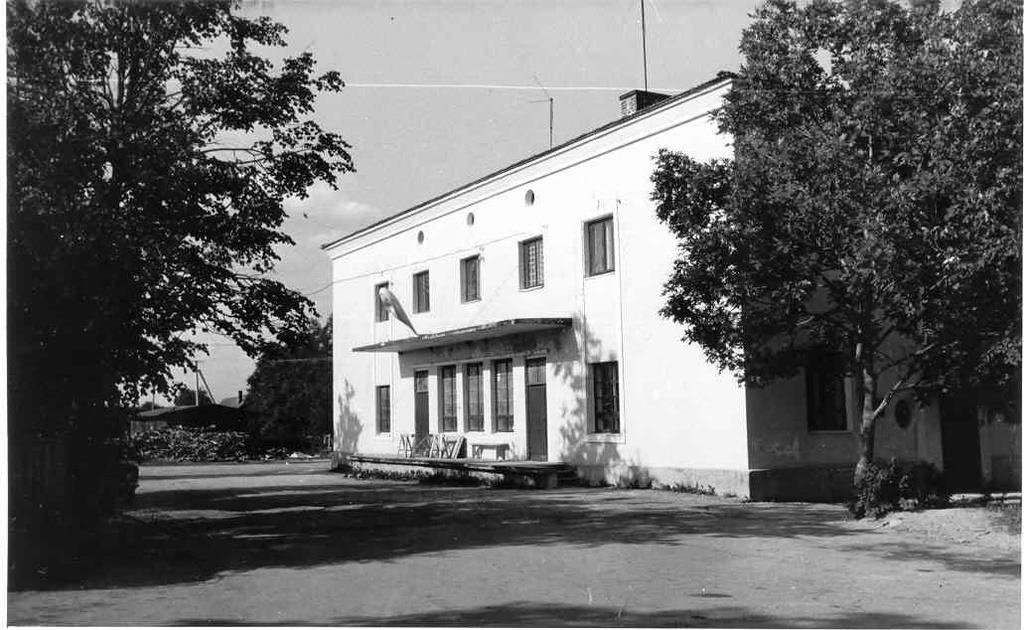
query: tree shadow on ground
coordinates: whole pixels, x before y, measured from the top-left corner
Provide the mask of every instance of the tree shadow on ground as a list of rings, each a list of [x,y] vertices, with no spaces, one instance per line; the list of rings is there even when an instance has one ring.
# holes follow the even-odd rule
[[[944,565],[946,569],[963,572],[976,572],[1020,578],[1021,574],[1020,558],[1013,558],[1008,554],[996,554],[980,552],[960,553],[932,549],[927,554],[927,559]],[[841,547],[845,551],[870,553],[885,559],[900,561],[921,559],[920,546],[911,544],[894,542],[878,542],[868,545],[848,545]]]
[[[295,470],[282,470],[280,466],[284,460],[269,460],[265,462],[257,462],[249,461],[234,463],[215,464],[218,468],[223,466],[225,469],[207,473],[196,473],[192,472],[180,474],[161,472],[158,478],[162,481],[212,479],[221,479],[234,476],[249,478],[254,477],[279,477],[287,475],[302,475],[311,473],[308,467],[295,466]],[[148,462],[144,465],[148,468],[156,466],[165,470],[177,467],[192,469],[198,464],[194,462],[181,462],[153,464]],[[267,470],[255,471],[250,469],[254,465],[267,465]],[[313,461],[320,463],[330,461],[325,458]],[[237,474],[233,474],[231,467],[238,466]],[[299,461],[306,463],[312,460],[304,459]]]
[[[387,617],[342,617],[332,620],[329,625],[343,626],[436,627],[466,626],[473,627],[701,627],[734,628],[771,627],[850,628],[908,627],[941,629],[971,627],[960,622],[929,621],[910,615],[865,612],[825,617],[783,617],[759,614],[740,607],[695,607],[691,610],[670,610],[650,612],[636,612],[622,608],[595,606],[575,606],[526,602],[514,602],[506,604],[484,606],[468,609],[448,610]],[[253,625],[252,623],[226,619],[181,619],[175,625]],[[305,625],[295,621],[280,621],[273,625]]]
[[[119,588],[177,584],[207,580],[223,572],[275,567],[298,568],[355,562],[386,561],[418,554],[479,548],[565,544],[592,548],[610,544],[683,545],[688,537],[817,538],[827,543],[857,533],[857,544],[873,534],[844,527],[845,517],[839,507],[822,505],[748,504],[718,497],[680,497],[667,492],[630,492],[613,489],[562,489],[543,491],[433,486],[410,482],[361,481],[322,471],[293,480],[256,477],[243,487],[212,484],[207,488],[147,490],[145,474],[136,509],[116,523],[80,555],[83,575],[74,582],[50,588]],[[951,569],[1010,575],[1009,566],[993,565],[991,559],[954,556],[923,545],[905,545],[905,557],[943,562]],[[891,549],[866,544],[863,552],[889,554]]]

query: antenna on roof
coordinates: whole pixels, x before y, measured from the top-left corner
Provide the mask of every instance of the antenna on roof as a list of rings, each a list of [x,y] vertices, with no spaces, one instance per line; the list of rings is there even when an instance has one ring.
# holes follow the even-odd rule
[[[553,99],[546,89],[536,76],[537,75],[533,75],[536,82],[548,98],[546,99],[549,104],[549,148],[553,147]],[[543,100],[528,101],[531,103],[545,102]]]
[[[644,84],[644,91],[648,91],[647,55],[646,44],[645,13],[645,0],[640,0],[641,24],[642,44],[643,62]]]

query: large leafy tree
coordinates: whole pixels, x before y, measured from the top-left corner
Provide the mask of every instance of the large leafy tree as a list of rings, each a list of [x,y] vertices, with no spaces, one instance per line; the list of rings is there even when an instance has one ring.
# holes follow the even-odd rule
[[[968,0],[955,12],[943,13],[938,2],[915,2],[909,7],[887,0],[789,2],[769,0],[756,13],[740,44],[745,61],[716,120],[733,141],[734,158],[699,162],[679,153],[661,152],[653,178],[658,217],[680,238],[680,257],[666,286],[665,315],[687,326],[686,338],[702,345],[710,359],[755,387],[798,373],[812,351],[823,347],[836,352],[844,372],[857,380],[861,410],[859,475],[874,456],[874,425],[895,395],[912,390],[922,402],[955,389],[1006,400],[1018,399],[1020,384],[1022,136],[1021,105],[1021,6],[1017,0]]]
[[[314,318],[310,318],[304,330],[266,349],[259,358],[255,370],[248,380],[249,393],[243,408],[255,417],[259,434],[264,441],[292,448],[305,448],[318,445],[316,440],[332,432],[331,413],[332,379],[332,327],[330,317],[323,326]]]
[[[136,400],[142,392],[170,390],[172,367],[185,367],[205,348],[190,332],[216,330],[255,355],[281,331],[302,329],[313,307],[307,299],[267,276],[277,257],[274,248],[292,243],[281,229],[286,198],[303,196],[314,181],[335,184],[337,175],[353,169],[346,142],[309,119],[319,93],[339,90],[343,84],[336,71],[316,75],[314,58],[307,52],[274,64],[259,53],[284,44],[285,27],[267,19],[242,16],[232,2],[122,2],[13,0],[7,4],[9,285],[8,296],[11,424],[41,430],[45,425]]]
[[[353,166],[344,140],[309,120],[319,93],[338,91],[343,84],[336,71],[317,75],[313,57],[306,53],[273,64],[260,54],[283,44],[284,28],[267,19],[241,16],[231,2],[11,0],[7,3],[8,428],[11,439],[11,575],[19,581],[57,575],[74,566],[90,524],[114,507],[118,475],[131,480],[110,437],[123,428],[119,410],[152,391],[170,392],[173,368],[187,368],[205,348],[192,331],[220,332],[254,355],[283,332],[302,329],[313,307],[307,299],[267,276],[277,257],[274,249],[292,242],[282,231],[285,199],[304,196],[311,183],[334,181]]]

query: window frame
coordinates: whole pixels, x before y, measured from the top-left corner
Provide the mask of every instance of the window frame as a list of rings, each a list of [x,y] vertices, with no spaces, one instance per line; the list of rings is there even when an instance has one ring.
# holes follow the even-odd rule
[[[591,433],[602,435],[622,435],[621,404],[621,382],[619,376],[619,361],[614,361],[588,363],[588,368],[592,397],[590,408],[592,416]],[[611,425],[608,421],[608,414],[607,404],[602,404],[609,388],[613,398],[614,406]],[[608,380],[606,370],[613,376],[613,383]],[[599,409],[599,404],[606,409]]]
[[[616,270],[615,233],[614,216],[610,214],[584,222],[584,254],[585,276],[592,277],[612,273]],[[594,243],[592,239],[593,229],[597,225],[607,226],[602,232],[605,250],[603,258],[604,268],[599,270],[594,267],[596,259]]]
[[[387,435],[391,433],[391,425],[392,421],[390,385],[378,385],[375,392],[376,420],[376,429],[378,435]],[[382,405],[381,398],[381,393],[386,393],[387,399],[386,405]],[[386,415],[387,427],[385,431],[382,427]]]
[[[481,290],[480,285],[481,271],[480,266],[481,258],[479,254],[461,258],[459,265],[460,291],[460,298],[462,303],[469,303],[481,301]],[[466,272],[467,266],[471,261],[474,263],[474,273],[475,295],[471,297],[468,294],[468,277]]]
[[[847,433],[852,429],[848,409],[847,376],[842,368],[843,358],[841,353],[824,348],[814,348],[809,350],[803,366],[805,391],[804,399],[807,431],[812,434]],[[831,404],[824,400],[832,397]],[[828,390],[832,390],[831,397]]]
[[[465,432],[484,432],[484,412],[485,408],[484,383],[484,366],[483,362],[471,362],[463,364],[463,381]],[[474,414],[470,395],[472,382],[474,378],[478,384],[478,394],[477,403],[479,410],[479,414]],[[474,367],[478,370],[475,376],[470,374],[470,367]]]
[[[379,292],[381,288],[390,288],[390,282],[383,282],[375,285],[374,290],[375,316],[375,322],[379,323],[389,321],[390,317],[389,309],[383,304]]]
[[[544,287],[544,238],[542,234],[519,242],[519,268],[520,290],[522,291],[538,289]],[[529,277],[527,271],[527,256],[528,248],[536,244],[538,248],[535,260],[536,262],[534,272],[535,280],[533,284],[529,284]]]
[[[439,412],[438,416],[439,426],[439,432],[444,433],[458,432],[457,380],[457,368],[455,364],[439,366],[438,371],[438,395]],[[450,407],[450,414],[446,413]]]
[[[496,359],[492,361],[491,366],[492,428],[492,433],[509,433],[514,432],[514,413],[513,362],[511,358],[505,359]],[[507,414],[499,414],[498,377],[498,366],[507,364],[506,398]],[[503,421],[508,423],[503,427]]]
[[[425,313],[430,311],[430,293],[429,270],[423,270],[413,274],[412,278],[413,290],[413,313]],[[419,283],[421,278],[423,278],[424,289],[422,298]]]

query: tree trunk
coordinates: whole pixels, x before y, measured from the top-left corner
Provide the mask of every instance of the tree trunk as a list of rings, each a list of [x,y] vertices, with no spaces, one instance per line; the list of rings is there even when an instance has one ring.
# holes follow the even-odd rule
[[[877,385],[874,374],[865,366],[861,371],[861,389],[862,394],[861,413],[861,424],[859,432],[860,456],[856,466],[854,480],[856,485],[862,480],[868,465],[874,460],[875,424],[875,405]]]

